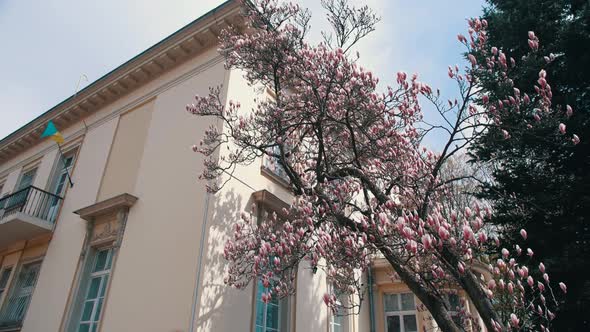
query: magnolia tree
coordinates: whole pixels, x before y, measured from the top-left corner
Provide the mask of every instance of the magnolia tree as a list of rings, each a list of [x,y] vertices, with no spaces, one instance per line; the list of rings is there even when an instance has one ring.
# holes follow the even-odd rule
[[[272,158],[284,172],[294,197],[290,209],[261,221],[244,214],[235,221],[233,237],[226,243],[224,254],[229,263],[227,284],[243,289],[253,280],[261,280],[266,290],[262,296],[264,301],[292,294],[297,267],[303,261],[326,271],[335,291],[358,296],[365,293],[362,271],[369,270],[372,259],[380,255],[389,262],[396,278],[401,279],[419,299],[443,331],[459,331],[473,318],[464,313],[462,322],[452,320],[449,304],[443,290],[460,289],[466,293],[489,331],[549,329],[557,303],[544,266],[527,267],[526,257],[534,255],[531,249],[497,247],[497,241],[485,225],[491,211],[476,204],[448,212],[445,194],[454,183],[465,179],[466,175],[448,176],[444,166],[486,130],[497,130],[499,139],[510,139],[510,128],[503,128],[498,116],[500,112],[522,112],[524,121],[542,121],[543,112],[557,112],[551,104],[551,90],[544,71],[540,70],[536,96],[521,95],[511,82],[509,72],[517,62],[487,43],[485,20],[469,19],[469,35],[457,37],[467,49],[468,60],[466,68],[450,67],[447,74],[458,84],[460,99],[450,101],[442,100],[439,93],[413,75],[397,72],[396,85],[377,92],[378,77],[358,64],[359,54],[350,54],[356,43],[373,31],[379,19],[367,8],[353,8],[344,0],[322,0],[332,31],[323,33],[324,41],[316,45],[306,42],[310,13],[296,5],[263,0],[253,3],[246,1],[247,28],[225,30],[220,39],[220,51],[226,60],[227,68],[242,70],[249,84],[272,89],[272,97],[256,100],[254,109],[241,112],[239,102],[224,103],[219,87],[212,88],[208,96],[200,96],[186,109],[195,115],[213,117],[224,125],[209,127],[201,143],[193,148],[208,156],[202,178],[208,180],[208,191],[217,192],[236,167],[259,161],[261,157]],[[492,98],[478,93],[478,76],[492,75],[506,87],[506,95]],[[447,132],[448,140],[440,152],[429,151],[421,145],[422,138],[435,130]],[[442,117],[441,125],[428,125],[423,121],[420,101],[427,101]],[[474,269],[477,264],[486,267],[491,277],[484,280]],[[335,294],[325,294],[324,301],[335,311],[337,302]],[[531,56],[535,56],[539,41],[530,32]],[[533,267],[541,270],[544,279],[534,280],[529,273]],[[560,125],[555,134],[570,136],[574,145],[579,138],[569,135]],[[526,240],[526,230],[520,233]]]

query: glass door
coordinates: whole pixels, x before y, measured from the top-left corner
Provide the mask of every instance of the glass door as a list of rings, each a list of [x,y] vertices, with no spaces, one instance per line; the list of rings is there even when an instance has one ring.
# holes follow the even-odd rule
[[[60,157],[60,161],[58,167],[59,170],[56,175],[53,188],[52,193],[59,197],[63,198],[67,185],[69,185],[69,175],[73,166],[74,154],[72,154],[65,156]],[[51,197],[48,212],[48,218],[47,218],[50,222],[54,222],[59,208],[60,198],[56,197]]]

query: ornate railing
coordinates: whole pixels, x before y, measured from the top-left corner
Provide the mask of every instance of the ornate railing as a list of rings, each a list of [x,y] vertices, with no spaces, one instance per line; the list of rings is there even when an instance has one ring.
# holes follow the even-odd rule
[[[4,197],[0,199],[0,220],[19,212],[34,217],[48,221],[52,223],[54,222],[61,204],[62,198],[56,195],[33,186],[30,186]]]

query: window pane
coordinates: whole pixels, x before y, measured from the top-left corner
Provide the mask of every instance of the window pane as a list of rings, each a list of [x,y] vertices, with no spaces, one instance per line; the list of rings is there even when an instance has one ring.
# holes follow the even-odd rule
[[[398,311],[400,310],[398,300],[398,294],[385,294],[384,297],[384,307],[386,312]]]
[[[3,271],[1,276],[0,279],[0,288],[3,289],[5,288],[8,282],[12,269],[13,268],[8,268]]]
[[[64,169],[69,167],[70,166],[71,166],[73,158],[72,156],[70,156],[66,157],[66,158],[63,163],[64,163],[64,167],[63,167]]]
[[[79,332],[90,332],[90,325],[88,324],[80,324],[78,331]]]
[[[258,300],[256,302],[256,325],[263,326],[264,324],[264,313],[265,305],[262,301]]]
[[[91,319],[91,315],[93,310],[94,305],[94,301],[86,301],[84,304],[81,320],[82,321],[88,321]]]
[[[400,317],[398,316],[387,316],[387,332],[401,332],[400,321]]]
[[[100,317],[102,307],[103,303],[103,299],[99,299],[98,302],[96,310],[96,314],[94,315],[93,320],[94,322],[98,322],[98,321]]]
[[[270,328],[278,329],[279,325],[279,306],[277,305],[268,304],[267,307],[266,326]]]
[[[22,175],[18,186],[17,189],[17,190],[24,189],[24,188],[29,186],[32,185],[33,179],[36,173],[36,169],[34,169],[29,171],[28,171]]]
[[[23,269],[23,274],[22,279],[23,281],[22,288],[31,287],[34,285],[36,280],[40,265],[30,265],[32,266],[27,266],[26,269]]]
[[[417,327],[416,316],[414,315],[405,315],[403,316],[404,328],[404,332],[417,332]]]
[[[343,330],[342,326],[343,321],[343,317],[341,316],[336,315],[332,315],[331,330],[333,332],[342,332]]]
[[[98,252],[97,252],[96,256],[95,265],[93,269],[93,272],[101,271],[105,270],[106,265],[108,256],[108,250],[103,250]]]
[[[103,278],[103,280],[101,288],[99,297],[104,297],[106,291],[107,283],[108,285],[109,276],[107,275],[106,274]]]
[[[94,277],[96,278],[92,278],[91,281],[86,299],[95,299],[97,298],[100,285],[101,279],[100,277]]]
[[[414,310],[415,308],[414,299],[414,295],[411,293],[407,293],[405,294],[401,294],[401,302],[402,310]]]
[[[261,281],[259,280],[257,284],[256,291],[256,325],[263,326],[264,324],[264,314],[265,306],[266,306],[264,302],[262,302],[262,295],[264,288]]]

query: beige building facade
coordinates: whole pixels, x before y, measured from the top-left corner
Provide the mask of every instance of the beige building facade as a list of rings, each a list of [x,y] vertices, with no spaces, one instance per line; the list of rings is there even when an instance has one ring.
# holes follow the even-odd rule
[[[260,286],[255,284],[243,291],[224,286],[223,246],[231,231],[232,222],[254,205],[270,212],[291,201],[289,193],[276,172],[264,162],[238,169],[229,183],[216,195],[207,194],[202,183],[197,180],[203,157],[191,151],[190,146],[199,140],[207,126],[218,124],[188,114],[184,109],[196,94],[205,95],[211,86],[222,86],[226,99],[239,100],[246,110],[257,92],[248,86],[240,73],[226,70],[216,49],[219,32],[229,24],[240,26],[245,21],[238,1],[230,0],[109,73],[0,141],[0,331],[46,332],[50,331],[87,332],[152,331],[156,332],[221,331],[417,331],[432,325],[427,313],[419,310],[419,303],[403,284],[391,280],[386,263],[376,260],[371,276],[371,304],[366,301],[358,315],[333,316],[321,300],[329,285],[324,275],[301,266],[297,278],[297,294],[288,299],[265,304],[260,301]],[[53,121],[66,139],[59,149],[54,141],[39,138],[49,120]]]

